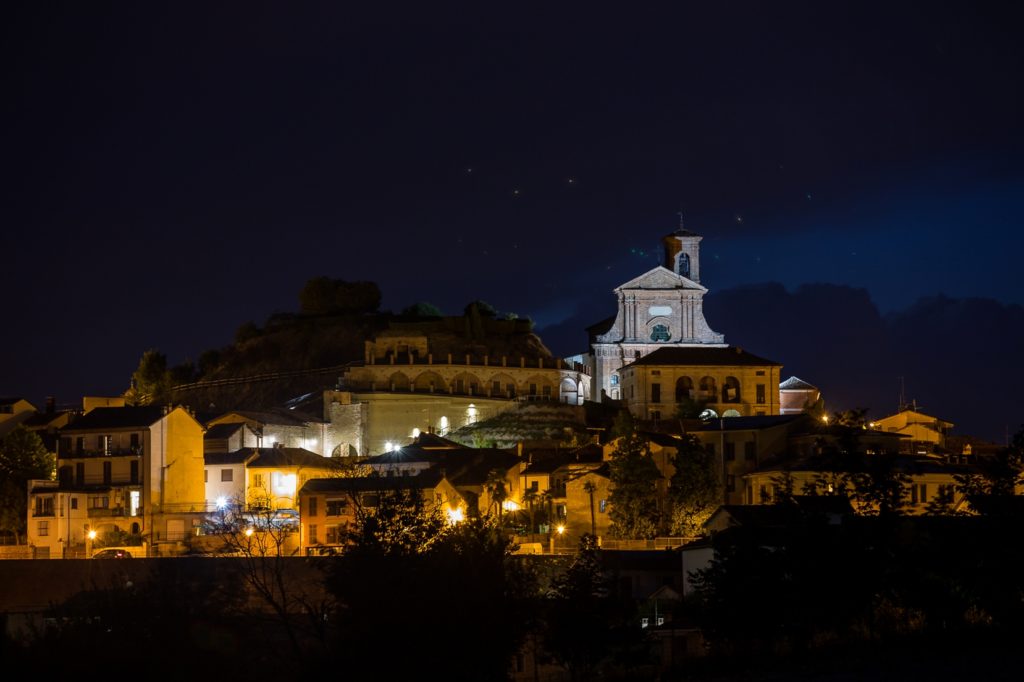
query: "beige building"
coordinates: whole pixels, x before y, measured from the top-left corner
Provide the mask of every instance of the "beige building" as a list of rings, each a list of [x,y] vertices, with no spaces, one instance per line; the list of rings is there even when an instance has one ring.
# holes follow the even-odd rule
[[[776,415],[780,412],[778,388],[781,364],[754,355],[738,347],[664,347],[650,353],[620,368],[621,386],[621,400],[636,418],[644,420],[673,419],[679,404],[690,401],[705,404],[707,418]]]
[[[892,415],[887,416],[872,422],[872,428],[891,433],[897,433],[906,437],[903,443],[903,448],[906,453],[923,454],[946,450],[946,436],[953,427],[953,423],[926,414],[915,409],[906,408]]]
[[[96,531],[96,544],[127,536],[144,539],[156,554],[175,553],[202,520],[205,509],[203,474],[203,428],[186,408],[151,406],[143,407],[101,407],[93,409],[59,430],[56,481],[32,481],[29,489],[28,543],[49,552],[50,557],[61,558],[69,552],[83,555],[94,542],[88,531]]]
[[[329,554],[342,551],[346,543],[345,531],[356,521],[358,509],[372,514],[379,505],[381,495],[403,490],[410,490],[421,496],[427,510],[437,510],[453,523],[465,516],[466,502],[440,469],[434,469],[410,476],[367,476],[351,478],[322,478],[308,480],[299,490],[299,505],[301,509],[300,551],[303,556]]]
[[[615,316],[588,328],[591,339],[588,361],[592,369],[595,398],[603,394],[615,400],[624,397],[620,382],[620,368],[664,347],[725,347],[724,336],[711,330],[704,317],[703,298],[708,290],[700,284],[700,261],[699,244],[702,237],[681,228],[663,238],[665,249],[663,264],[614,289],[619,310]]]

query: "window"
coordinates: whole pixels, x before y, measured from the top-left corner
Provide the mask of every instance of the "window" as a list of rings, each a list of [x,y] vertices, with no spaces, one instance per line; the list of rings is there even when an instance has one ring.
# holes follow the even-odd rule
[[[139,433],[130,433],[130,448],[133,454],[138,454],[139,450]]]
[[[529,395],[532,396],[536,396],[537,394],[537,386],[535,383],[531,383],[530,385],[529,383]]]
[[[756,384],[756,400],[757,404],[765,404],[766,400],[766,392],[764,384]]]
[[[652,410],[651,415],[651,419],[655,421],[659,421],[661,418],[661,411],[659,410]]]
[[[516,396],[516,389],[515,384],[511,383],[506,383],[506,391],[509,397]]]
[[[259,488],[263,488],[264,484],[263,479],[263,475],[258,473],[253,475],[253,483],[254,487]]]
[[[610,378],[610,384],[613,386],[618,386],[619,384],[619,376],[616,374],[612,374]]]
[[[651,401],[657,403],[661,402],[661,387],[660,383],[651,383]]]
[[[318,497],[312,496],[307,499],[307,513],[311,516],[316,516],[318,513]]]
[[[723,454],[725,461],[735,461],[735,443],[731,442],[725,442],[723,446]]]
[[[755,373],[756,376],[765,376],[765,371],[763,370],[757,370]]]
[[[746,461],[752,461],[756,459],[755,445],[756,445],[754,441],[748,441],[744,443],[744,457]]]
[[[544,397],[551,397],[551,386],[549,385],[544,385],[542,388],[542,393]]]
[[[37,497],[35,500],[35,509],[34,516],[54,516],[54,501],[52,497]]]
[[[130,482],[133,484],[137,484],[139,481],[139,461],[137,459],[130,461]]]
[[[220,478],[221,482],[233,482],[233,470],[229,468],[225,469],[222,469],[220,473],[221,474]]]
[[[100,496],[89,496],[88,501],[88,509],[105,509],[109,508],[109,497],[104,495]]]
[[[76,440],[76,449],[75,447],[76,452],[80,454],[84,452],[84,437],[77,437]]]
[[[652,327],[652,329],[650,337],[653,342],[667,342],[671,339],[671,335],[667,325],[657,324]]]
[[[59,450],[62,455],[66,456],[72,453],[72,442],[70,437],[61,437],[59,443]]]
[[[103,483],[106,485],[110,485],[112,478],[112,464],[109,460],[103,463]]]
[[[684,252],[681,252],[678,257],[678,272],[681,276],[689,278],[690,276],[690,259],[688,254]]]
[[[77,510],[78,508],[78,500],[75,496],[70,499],[70,509],[73,510]]]
[[[48,536],[48,520],[42,520],[37,522],[37,533],[39,537],[44,537]]]
[[[602,513],[606,513],[607,501],[606,499],[601,499],[599,502],[599,512]]]
[[[492,389],[491,387],[492,394],[496,395],[501,393],[501,381],[492,381]]]
[[[326,526],[326,534],[325,540],[326,544],[340,544],[342,537],[341,526],[335,525]]]
[[[308,527],[308,536],[307,540],[308,544],[318,544],[317,534],[318,536],[318,528],[316,524],[310,524]]]
[[[332,500],[328,499],[326,503],[326,516],[341,516],[347,514],[347,500],[339,499]]]
[[[83,485],[85,481],[85,467],[84,463],[80,462],[75,464],[75,479],[77,485]]]
[[[208,475],[208,470],[204,469],[204,483],[208,483],[209,478]]]

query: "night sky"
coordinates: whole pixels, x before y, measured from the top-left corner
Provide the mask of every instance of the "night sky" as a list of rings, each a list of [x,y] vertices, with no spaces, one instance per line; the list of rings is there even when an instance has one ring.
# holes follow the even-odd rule
[[[681,211],[686,227],[703,235],[701,281],[715,293],[774,281],[791,292],[811,282],[865,289],[880,316],[899,314],[923,297],[988,298],[997,314],[1020,317],[1024,285],[1018,266],[1024,198],[1024,43],[1019,3],[731,2],[547,6],[483,3],[453,11],[390,3],[372,14],[343,3],[237,3],[19,4],[2,22],[4,197],[0,393],[71,404],[86,394],[120,394],[144,349],[158,347],[174,364],[230,342],[239,324],[298,308],[298,290],[313,275],[377,282],[387,310],[426,300],[455,315],[473,298],[533,319],[549,348],[561,355],[586,351],[585,326],[615,313],[612,289],[658,263],[661,237],[677,227]],[[736,346],[768,338],[771,330],[717,317],[710,295],[705,317]],[[787,368],[801,369],[800,352],[763,342]],[[977,428],[1001,434],[1023,416],[1004,415]]]

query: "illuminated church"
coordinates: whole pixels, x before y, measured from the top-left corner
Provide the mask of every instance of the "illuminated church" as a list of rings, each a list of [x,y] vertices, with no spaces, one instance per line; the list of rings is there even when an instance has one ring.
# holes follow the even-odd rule
[[[672,417],[679,405],[690,401],[701,404],[704,415],[714,417],[779,415],[779,376],[782,365],[726,344],[723,335],[712,330],[704,318],[703,299],[708,290],[700,284],[700,236],[681,227],[663,238],[665,263],[615,288],[618,310],[616,316],[589,328],[591,342],[588,360],[591,371],[595,397],[620,400],[636,418],[657,420]]]

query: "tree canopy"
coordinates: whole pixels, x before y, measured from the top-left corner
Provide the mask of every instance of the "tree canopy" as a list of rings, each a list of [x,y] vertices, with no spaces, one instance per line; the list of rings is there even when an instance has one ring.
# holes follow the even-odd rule
[[[365,281],[350,282],[319,275],[308,280],[299,294],[301,313],[312,315],[339,314],[363,314],[377,312],[381,302],[381,293],[376,283]]]
[[[37,434],[23,426],[19,425],[0,440],[0,529],[14,534],[15,540],[19,545],[26,532],[26,511],[28,504],[27,482],[31,480],[44,479],[53,479],[55,471],[55,456],[48,451]]]

